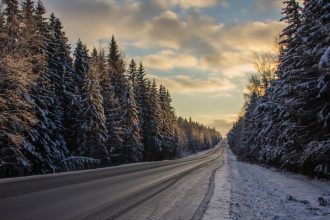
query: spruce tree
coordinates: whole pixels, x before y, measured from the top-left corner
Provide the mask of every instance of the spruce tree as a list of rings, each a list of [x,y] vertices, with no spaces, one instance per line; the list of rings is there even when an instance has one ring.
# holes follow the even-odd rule
[[[126,129],[124,137],[125,139],[124,144],[126,157],[126,163],[133,162],[138,162],[142,161],[143,157],[143,147],[139,120],[138,112],[134,94],[133,92],[133,88],[132,84],[129,84],[127,97],[125,107],[126,117],[125,115],[126,121]]]
[[[5,38],[6,34],[5,27],[5,20],[3,8],[3,4],[0,3],[0,48],[4,48],[5,47],[4,42],[5,44]]]
[[[76,148],[76,131],[75,122],[77,114],[79,110],[77,92],[77,85],[75,85],[72,63],[72,59],[70,55],[70,47],[68,44],[68,40],[65,35],[61,22],[54,14],[51,14],[49,21],[49,31],[47,49],[46,47],[47,55],[47,74],[54,90],[53,103],[54,118],[53,120],[56,125],[58,136],[64,136],[67,146],[72,150]]]
[[[152,161],[161,159],[162,145],[161,124],[161,109],[159,95],[157,85],[155,80],[154,79],[152,83],[148,88],[149,92],[148,93],[149,97],[146,108],[147,108],[147,116],[145,120],[148,121],[148,124],[145,131],[149,131],[146,134],[146,142],[144,143],[146,148],[145,151],[145,156],[147,161]]]
[[[6,20],[4,27],[5,32],[4,41],[4,47],[0,47],[0,89],[0,137],[0,159],[2,166],[0,172],[1,177],[4,172],[6,176],[25,175],[32,171],[32,164],[25,155],[36,152],[34,146],[25,138],[29,135],[32,127],[38,122],[33,110],[35,105],[31,97],[31,88],[37,79],[32,70],[32,59],[21,48],[24,39],[20,38],[20,30],[18,2],[13,0],[4,1]]]
[[[123,140],[120,135],[122,133],[121,129],[122,119],[120,116],[121,112],[121,107],[118,100],[111,82],[110,75],[110,71],[107,67],[107,63],[104,51],[100,51],[98,58],[100,77],[101,92],[103,99],[103,104],[106,121],[106,128],[108,132],[108,139],[106,142],[106,146],[108,151],[110,155],[112,165],[113,164],[119,164],[119,159],[120,152],[123,146]]]
[[[79,120],[81,124],[80,127],[80,134],[82,141],[79,150],[79,154],[88,157],[99,159],[103,165],[107,165],[109,161],[108,151],[105,145],[107,138],[106,119],[104,114],[103,101],[101,94],[101,88],[99,82],[99,76],[97,58],[97,54],[95,49],[90,63],[87,51],[85,46],[81,47],[82,45],[81,41],[78,41],[77,48],[75,54],[75,65],[77,74],[86,75],[81,77],[83,80],[83,86],[81,90],[81,95],[82,99],[80,104],[81,112]]]
[[[128,79],[130,82],[135,91],[137,89],[135,89],[137,85],[136,80],[137,82],[137,66],[134,60],[135,59],[132,59],[130,65],[129,63],[129,67],[127,75]]]
[[[117,110],[114,112],[116,120],[116,132],[118,136],[121,143],[118,143],[113,149],[112,154],[114,158],[112,160],[117,164],[123,163],[127,160],[127,156],[125,152],[127,152],[123,145],[125,138],[125,132],[127,129],[126,119],[127,109],[128,85],[128,81],[125,75],[125,70],[122,58],[119,52],[117,44],[113,36],[110,45],[108,57],[109,75],[111,84],[113,88],[114,94],[115,99],[117,99],[120,107],[115,109]]]
[[[19,4],[17,0],[3,0],[4,6],[5,4],[5,9],[4,14],[6,18],[6,22],[5,29],[7,37],[4,47],[6,53],[14,50],[18,48],[17,47],[19,42],[20,29],[19,16],[19,8],[18,6]]]

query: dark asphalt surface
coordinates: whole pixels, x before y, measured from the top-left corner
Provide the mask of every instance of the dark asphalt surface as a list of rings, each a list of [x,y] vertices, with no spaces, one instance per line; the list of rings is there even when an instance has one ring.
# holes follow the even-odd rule
[[[155,198],[163,192],[180,183],[189,184],[184,182],[184,178],[188,178],[189,174],[194,173],[190,178],[198,177],[198,169],[206,175],[202,168],[211,165],[217,161],[222,154],[223,150],[219,146],[199,155],[177,160],[134,164],[93,170],[63,173],[50,175],[5,179],[0,180],[0,220],[13,220],[20,219],[24,220],[81,219],[113,219],[122,218],[139,205],[139,212],[143,208],[143,204],[148,207],[148,201]]]

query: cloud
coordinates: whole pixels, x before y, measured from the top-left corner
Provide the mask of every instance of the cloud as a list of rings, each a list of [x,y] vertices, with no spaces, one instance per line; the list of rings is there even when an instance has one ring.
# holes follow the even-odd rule
[[[114,33],[121,46],[133,47],[137,50],[151,50],[151,53],[139,57],[151,71],[183,69],[187,72],[191,70],[200,71],[216,74],[230,78],[241,76],[254,70],[251,59],[254,52],[268,52],[272,50],[274,38],[279,34],[285,24],[275,21],[259,21],[240,23],[222,23],[207,15],[197,8],[213,6],[217,4],[227,2],[222,0],[119,0],[46,0],[46,4],[55,11],[63,21],[70,40],[75,42],[79,37],[90,47],[104,45]],[[278,4],[277,1],[262,0],[256,0],[255,4],[259,7],[265,7],[269,5]],[[183,9],[177,11],[178,6]]]
[[[188,75],[177,75],[170,77],[162,77],[153,75],[149,75],[150,78],[154,78],[161,84],[168,88],[171,92],[175,93],[188,94],[192,95],[195,93],[201,93],[211,96],[209,97],[216,96],[221,96],[222,93],[224,97],[236,90],[236,85],[226,79],[214,77],[210,77],[206,79],[199,79],[193,78]]]
[[[233,122],[231,122],[221,119],[217,119],[219,120],[215,120],[213,123],[209,124],[210,127],[214,127],[221,132],[222,135],[226,135],[227,131],[228,133],[229,128],[231,128],[233,124]]]
[[[226,0],[154,0],[154,2],[158,3],[158,4],[163,6],[165,8],[172,8],[176,6],[178,6],[184,9],[195,8],[204,8],[214,6],[218,4],[226,2]]]
[[[152,69],[165,71],[166,70],[170,70],[174,68],[193,68],[198,67],[198,61],[194,56],[187,54],[183,54],[175,53],[175,51],[171,50],[163,50],[161,52],[143,57],[143,61],[145,66]]]
[[[268,12],[274,9],[281,9],[283,6],[283,0],[256,0],[254,4],[253,5],[254,9],[255,9],[262,12]]]
[[[223,33],[222,38],[227,45],[237,50],[248,51],[246,50],[253,51],[274,51],[274,45],[275,37],[277,37],[283,29],[285,25],[284,23],[277,21],[268,21],[264,22],[260,21],[256,21],[254,22],[248,22],[243,24],[239,24],[230,26],[227,26],[226,30]]]

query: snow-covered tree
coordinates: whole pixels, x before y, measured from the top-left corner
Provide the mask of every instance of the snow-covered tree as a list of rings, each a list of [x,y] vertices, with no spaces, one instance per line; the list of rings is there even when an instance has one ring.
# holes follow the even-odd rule
[[[121,129],[122,119],[120,116],[121,112],[121,107],[117,98],[114,91],[114,87],[112,85],[110,77],[110,71],[107,67],[107,63],[104,51],[100,51],[98,58],[98,65],[100,76],[101,93],[103,98],[103,105],[106,121],[106,128],[108,132],[108,139],[106,143],[106,146],[111,158],[111,163],[113,164],[120,163],[116,161],[119,156],[117,151],[122,148],[123,140],[120,135],[122,133]]]
[[[31,86],[35,83],[36,78],[32,71],[32,58],[28,56],[20,47],[22,40],[20,37],[18,1],[4,1],[6,20],[4,27],[5,32],[4,43],[4,47],[0,48],[0,106],[0,154],[0,176],[26,175],[32,171],[32,162],[26,157],[26,153],[30,152],[34,152],[34,148],[26,138],[33,126],[37,123],[37,119],[33,111],[34,105],[31,95]]]
[[[125,152],[126,156],[126,163],[131,162],[138,162],[142,161],[143,157],[143,153],[144,149],[143,148],[142,139],[139,120],[138,112],[134,94],[133,91],[133,85],[130,83],[129,85],[126,102],[125,107],[126,117],[125,115],[126,123],[126,129],[124,137],[125,138],[124,143]]]
[[[282,13],[286,16],[282,19],[289,24],[283,31],[281,44],[283,48],[279,61],[279,78],[262,94],[257,99],[253,98],[253,92],[247,106],[248,106],[242,118],[235,124],[228,137],[232,148],[241,158],[277,166],[285,169],[302,172],[311,175],[329,178],[330,155],[329,140],[329,120],[330,116],[329,99],[329,55],[330,51],[329,24],[330,15],[329,2],[325,0],[306,0],[302,10],[297,0],[285,1],[286,7]]]
[[[83,74],[86,76],[80,76],[83,80],[83,86],[81,90],[80,117],[80,131],[79,135],[83,137],[79,147],[79,154],[88,157],[100,160],[103,165],[107,165],[109,161],[108,151],[105,145],[108,138],[106,126],[106,120],[103,105],[103,98],[101,95],[101,88],[99,82],[99,77],[97,57],[98,56],[95,50],[91,59],[89,62],[86,46],[81,47],[82,44],[80,40],[77,45],[77,49],[75,53],[75,63],[76,71],[78,70],[77,74]]]

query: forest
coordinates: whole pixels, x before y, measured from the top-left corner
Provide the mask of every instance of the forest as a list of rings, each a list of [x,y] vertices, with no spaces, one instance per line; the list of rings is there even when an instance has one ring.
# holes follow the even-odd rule
[[[192,153],[211,148],[221,140],[221,135],[213,128],[209,128],[198,123],[176,116],[169,91],[162,85],[147,77],[142,63],[136,63],[133,58],[128,64],[113,35],[107,48],[89,51],[86,45],[79,39],[73,49],[73,55],[60,19],[53,14],[46,18],[46,10],[41,0],[34,2],[30,0],[1,0],[0,5],[0,177],[6,177],[59,172],[120,165],[130,163],[180,158],[186,152]]]
[[[282,169],[302,173],[312,176],[330,179],[330,34],[330,4],[328,0],[307,0],[302,3],[296,0],[286,0],[282,21],[286,21],[287,25],[279,37],[278,44],[279,51],[276,57],[268,55],[259,56],[256,62],[258,73],[252,76],[247,87],[246,102],[240,115],[239,120],[235,123],[228,136],[230,146],[239,159],[272,166]]]

